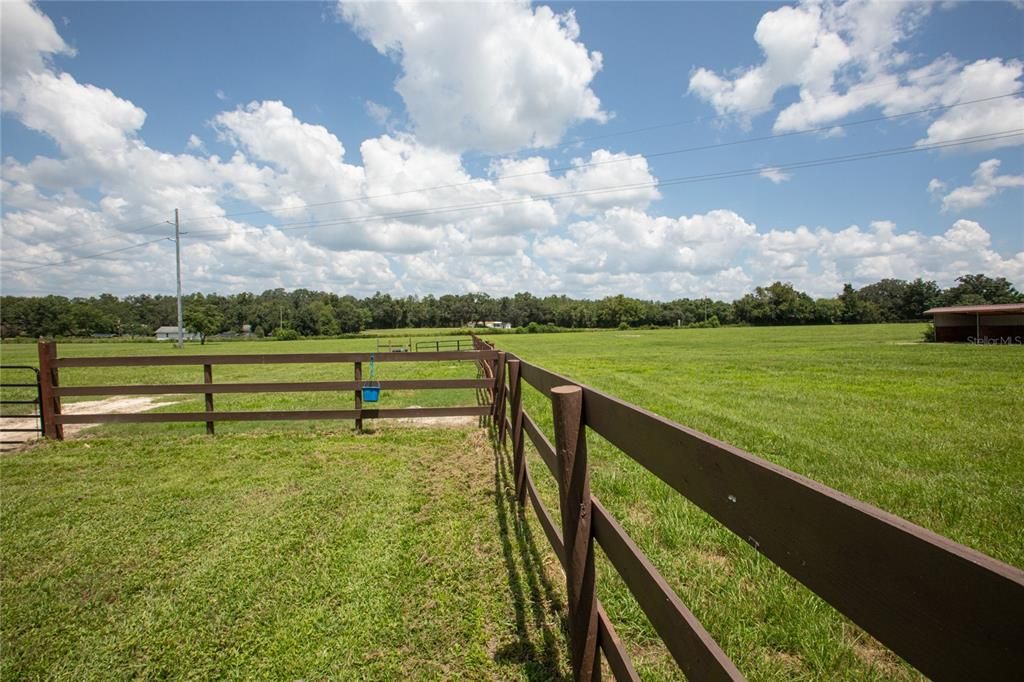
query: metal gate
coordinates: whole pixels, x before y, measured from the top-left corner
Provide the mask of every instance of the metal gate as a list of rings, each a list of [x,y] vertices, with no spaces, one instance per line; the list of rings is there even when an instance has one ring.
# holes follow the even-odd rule
[[[40,373],[36,367],[15,365],[0,365],[2,373],[0,380],[0,389],[6,394],[5,388],[35,388],[35,398],[29,400],[25,399],[7,399],[5,395],[0,401],[0,405],[36,405],[35,414],[6,414],[0,413],[0,419],[24,419],[38,417],[39,425],[35,428],[8,428],[0,425],[0,432],[33,432],[44,433],[44,422],[41,408],[42,400],[41,396]],[[9,371],[32,372],[34,377],[34,383],[9,383],[3,379],[9,376]],[[15,445],[20,444],[24,441],[0,440],[0,445]]]

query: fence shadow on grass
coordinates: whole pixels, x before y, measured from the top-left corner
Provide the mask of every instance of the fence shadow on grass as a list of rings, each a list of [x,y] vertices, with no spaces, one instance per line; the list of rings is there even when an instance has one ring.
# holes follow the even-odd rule
[[[515,624],[518,641],[504,646],[495,653],[495,660],[521,663],[528,680],[567,680],[571,679],[563,665],[563,653],[566,649],[567,625],[563,612],[563,600],[549,580],[544,568],[543,559],[524,515],[524,508],[517,504],[511,473],[510,453],[497,443],[496,433],[492,433],[494,460],[494,494],[496,515],[509,588],[515,613]],[[539,635],[542,641],[539,645],[535,641]],[[495,431],[493,424],[489,430]]]

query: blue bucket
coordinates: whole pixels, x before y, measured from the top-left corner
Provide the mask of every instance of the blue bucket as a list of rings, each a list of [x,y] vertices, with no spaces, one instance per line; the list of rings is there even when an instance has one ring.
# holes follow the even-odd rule
[[[365,386],[361,388],[363,401],[373,403],[378,402],[379,398],[380,388],[379,386]]]

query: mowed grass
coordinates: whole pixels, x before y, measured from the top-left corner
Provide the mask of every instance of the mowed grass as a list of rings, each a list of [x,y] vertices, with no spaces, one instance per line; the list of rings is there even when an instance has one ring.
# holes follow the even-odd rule
[[[438,543],[438,551],[479,553],[461,574],[464,601],[415,621],[400,611],[381,641],[422,643],[422,658],[407,664],[409,647],[388,658],[359,657],[312,656],[320,644],[332,651],[338,621],[345,641],[366,642],[395,595],[414,594],[419,572],[402,584],[398,564],[379,587],[367,572],[310,562],[291,565],[291,575],[312,581],[312,591],[291,590],[287,601],[247,602],[250,584],[271,585],[280,554],[273,539],[250,545],[231,539],[263,537],[233,517],[259,518],[258,506],[247,516],[242,488],[272,477],[260,467],[287,468],[326,443],[337,443],[336,474],[307,509],[282,504],[273,515],[279,523],[296,514],[296,537],[310,532],[301,520],[320,513],[331,488],[346,490],[350,458],[427,459],[455,478],[466,464],[442,437],[417,428],[393,434],[386,423],[371,437],[324,431],[324,423],[220,424],[214,440],[201,436],[202,424],[104,426],[82,442],[48,445],[0,462],[3,479],[3,675],[14,650],[57,665],[85,660],[47,673],[35,663],[18,663],[25,676],[103,674],[96,670],[143,676],[546,678],[564,674],[564,635],[550,608],[565,606],[556,562],[533,519],[523,526],[499,494],[482,507],[473,526],[457,525],[442,513],[438,522],[452,538]],[[917,343],[921,324],[800,328],[744,328],[493,336],[498,347],[733,444],[1014,565],[1024,566],[1024,434],[1024,348]],[[593,488],[745,674],[752,680],[815,679],[914,679],[914,671],[738,538],[594,434],[590,434]],[[682,677],[628,591],[598,551],[598,592],[646,680]],[[134,585],[152,582],[147,559],[165,536],[171,550],[157,549],[163,597],[103,604],[108,621],[133,623],[127,630],[107,630],[105,649],[77,601],[79,575],[97,574],[99,584],[118,578]],[[190,526],[173,516],[161,522],[164,510],[184,508],[210,484],[211,469],[235,460],[237,509],[204,507],[221,530],[179,552]],[[357,541],[365,561],[386,565],[390,542],[425,543],[427,535],[369,503],[350,513],[380,529]],[[201,367],[64,370],[63,384],[200,382]],[[215,381],[348,380],[351,366],[215,366]],[[350,408],[351,393],[217,396],[217,409]],[[241,353],[371,351],[373,340],[193,344],[185,352]],[[485,656],[451,652],[452,642],[480,642],[451,619],[475,598],[507,625]],[[315,628],[283,615],[307,608],[338,581],[368,596],[345,610],[323,610]],[[384,378],[474,376],[472,363],[383,364]],[[178,354],[172,346],[160,344],[61,344],[61,355]],[[472,392],[384,392],[380,406],[474,403]],[[360,495],[388,500],[404,479],[386,467],[365,469]],[[35,640],[12,639],[19,619],[9,609],[24,606],[61,631]],[[557,489],[537,455],[529,454],[531,470],[549,509],[557,515]],[[136,544],[110,578],[104,565],[119,546],[110,537],[150,535],[158,541]],[[217,612],[198,604],[212,596],[249,628],[195,624]],[[550,436],[550,403],[528,388],[526,406]],[[9,581],[44,579],[54,556],[63,557],[65,573],[13,593]],[[14,461],[23,467],[28,492],[11,502],[8,474]],[[89,481],[93,494],[48,500],[55,482],[67,486]],[[158,661],[151,667],[130,668],[123,641],[144,643],[139,659]],[[111,506],[98,530],[93,530],[92,496],[106,495]],[[179,477],[176,506],[156,492],[170,471]],[[160,604],[164,635],[150,639],[148,604]],[[48,552],[76,527],[87,534],[71,551]],[[215,556],[199,581],[170,567],[201,565],[208,550]],[[490,483],[500,493],[508,478],[490,455]],[[238,563],[249,567],[240,592],[233,577],[217,578]],[[94,561],[90,543],[111,542],[110,553]],[[34,346],[4,346],[6,363],[12,350],[34,358]],[[351,556],[344,533],[330,533],[340,543],[335,556]],[[202,409],[200,396],[163,409]],[[439,490],[459,482],[436,473]],[[291,629],[304,634],[291,657]],[[97,645],[107,658],[79,658]],[[28,558],[13,572],[8,562],[22,554]],[[147,459],[163,462],[148,479]],[[35,510],[17,527],[21,507]],[[473,581],[469,568],[492,572]],[[139,497],[123,492],[141,480]],[[180,609],[183,628],[170,626]],[[263,452],[254,464],[245,452]]]
[[[579,334],[495,336],[489,340],[523,358],[690,426],[1019,567],[1024,566],[1024,375],[1024,348],[917,343],[923,325],[863,326],[607,332]],[[750,679],[913,679],[913,671],[745,543],[595,434],[589,433],[593,489],[659,567],[676,590]],[[598,564],[598,592],[631,648],[644,678],[667,679],[678,676],[654,632],[609,563]],[[557,510],[557,487],[538,456],[529,448],[531,469],[550,510]],[[551,437],[549,402],[530,388],[524,391],[525,406]]]
[[[552,679],[567,672],[560,600],[535,547],[511,509],[507,463],[497,459],[481,429],[392,428],[358,436],[321,429],[310,433],[267,432],[211,437],[163,435],[153,438],[102,434],[3,456],[0,537],[2,567],[0,611],[0,676],[4,679],[485,679]]]

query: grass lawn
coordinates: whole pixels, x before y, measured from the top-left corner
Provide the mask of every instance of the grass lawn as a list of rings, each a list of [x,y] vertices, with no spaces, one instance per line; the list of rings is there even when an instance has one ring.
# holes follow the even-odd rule
[[[474,432],[389,428],[367,436],[323,432],[325,424],[223,424],[214,440],[201,436],[202,424],[104,426],[89,439],[45,446],[2,459],[2,677],[137,675],[148,676],[543,678],[565,673],[563,634],[551,602],[563,607],[561,574],[536,524],[520,527],[505,498],[502,469]],[[492,336],[498,347],[711,435],[1017,566],[1024,566],[1024,348],[919,343],[921,324],[797,328],[740,328]],[[915,679],[912,670],[741,540],[594,434],[590,434],[593,488],[750,680],[816,679]],[[640,609],[599,552],[598,592],[645,679],[679,679],[679,673]],[[201,367],[62,370],[62,384],[200,382]],[[373,351],[373,339],[216,343],[185,348],[187,353]],[[351,366],[215,366],[214,381],[350,379]],[[217,395],[217,409],[350,408],[347,394]],[[473,391],[385,392],[380,406],[473,404]],[[61,344],[61,355],[178,354],[170,344]],[[474,376],[469,363],[384,364],[384,378]],[[557,519],[556,486],[536,454],[530,453],[532,475]],[[550,405],[528,388],[525,406],[550,435]],[[35,346],[4,345],[4,363],[34,364]],[[201,396],[164,409],[202,409]]]
[[[874,325],[798,328],[738,328],[493,336],[498,347],[735,445],[1021,568],[1024,562],[1024,348],[917,343],[923,325]],[[645,470],[591,432],[592,487],[750,679],[913,679],[914,673],[762,556]],[[609,564],[602,560],[598,566],[599,594],[638,659],[645,678],[669,678],[675,673],[655,634]],[[531,455],[530,467],[550,509],[556,509],[557,489],[538,456]],[[529,387],[524,392],[525,406],[551,436],[549,403]]]
[[[536,548],[511,511],[506,468],[497,461],[484,433],[476,429],[426,429],[406,427],[360,435],[324,431],[145,438],[104,435],[40,447],[2,458],[0,545],[2,549],[0,675],[4,679],[192,678],[314,679],[548,679],[565,673],[562,605]]]

